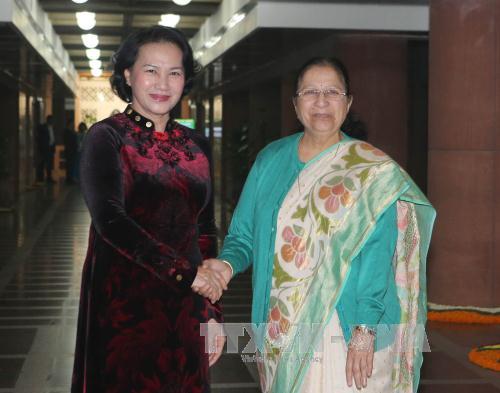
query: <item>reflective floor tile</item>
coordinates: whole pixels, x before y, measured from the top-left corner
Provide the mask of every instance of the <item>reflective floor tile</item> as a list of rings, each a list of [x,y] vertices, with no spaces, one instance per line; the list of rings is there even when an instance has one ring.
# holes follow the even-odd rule
[[[243,363],[239,354],[224,354],[210,370],[211,380],[213,383],[246,382],[254,382],[253,378],[244,363]]]
[[[434,385],[424,385],[420,386],[418,392],[421,393],[485,393],[499,393],[500,389],[492,385],[488,384],[438,384]]]
[[[18,359],[20,358],[12,359],[4,359],[0,358],[0,388],[14,388],[24,362],[24,359]]]
[[[211,393],[259,393],[261,392],[260,388],[256,387],[250,388],[246,387],[244,388],[237,386],[228,385],[224,387],[216,387],[211,389]]]
[[[32,328],[22,328],[16,329],[4,328],[0,328],[0,355],[23,355],[28,354],[32,345],[34,338],[36,334],[36,329]]]
[[[24,316],[29,317],[39,316],[43,317],[46,316],[57,317],[62,313],[60,308],[56,308],[40,309],[35,308],[13,309],[0,309],[0,317],[20,317]]]
[[[25,285],[21,284],[10,284],[6,286],[7,291],[8,290],[17,290],[21,291],[25,289],[36,290],[67,290],[71,288],[71,286],[69,285],[57,284],[46,285],[30,284]]]
[[[36,326],[53,325],[57,323],[57,319],[47,318],[42,318],[38,319],[30,318],[4,319],[0,319],[0,327],[17,326],[21,327],[30,326]]]
[[[22,291],[4,291],[0,299],[11,299],[15,297],[22,299],[43,298],[63,298],[69,296],[71,292],[65,291],[32,291],[28,292]]]
[[[8,300],[0,299],[0,308],[5,307],[17,307],[15,308],[24,307],[61,307],[66,304],[64,299],[52,300],[42,300],[36,298],[32,299],[10,299]]]

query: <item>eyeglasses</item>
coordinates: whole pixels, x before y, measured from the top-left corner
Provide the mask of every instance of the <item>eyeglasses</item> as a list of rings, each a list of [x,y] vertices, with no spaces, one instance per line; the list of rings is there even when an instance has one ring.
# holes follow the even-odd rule
[[[346,92],[341,92],[336,89],[332,88],[327,88],[322,90],[316,89],[307,89],[300,91],[296,93],[296,97],[301,98],[304,100],[311,101],[315,100],[319,98],[322,93],[326,100],[339,101],[348,95]]]

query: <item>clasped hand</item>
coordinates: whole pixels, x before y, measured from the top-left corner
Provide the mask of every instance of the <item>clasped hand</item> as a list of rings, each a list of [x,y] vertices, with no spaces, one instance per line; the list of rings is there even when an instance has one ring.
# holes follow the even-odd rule
[[[218,259],[208,259],[203,262],[202,266],[198,266],[198,271],[192,286],[193,291],[209,299],[213,303],[219,300],[224,290],[227,290],[227,286],[231,278],[231,269],[227,264]]]
[[[227,285],[231,279],[232,273],[231,268],[225,263],[217,259],[208,259],[203,262],[202,266],[198,266],[197,274],[191,286],[193,291],[207,298],[213,303],[219,300],[222,295],[223,290],[227,290]],[[209,366],[214,365],[221,356],[225,341],[222,325],[212,318],[208,322]]]

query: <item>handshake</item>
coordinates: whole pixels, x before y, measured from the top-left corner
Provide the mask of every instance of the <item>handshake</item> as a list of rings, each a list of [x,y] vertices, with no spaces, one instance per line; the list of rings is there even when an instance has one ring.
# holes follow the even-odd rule
[[[203,261],[202,265],[198,267],[197,274],[191,286],[193,291],[209,299],[213,303],[219,300],[224,290],[227,290],[227,286],[232,277],[232,270],[229,264],[221,260],[212,258]]]

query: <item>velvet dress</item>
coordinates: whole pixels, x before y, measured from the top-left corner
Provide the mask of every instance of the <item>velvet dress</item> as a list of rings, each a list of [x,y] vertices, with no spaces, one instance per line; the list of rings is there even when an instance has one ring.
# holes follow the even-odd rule
[[[87,255],[83,271],[72,389],[72,393],[124,393],[209,392],[208,365],[204,336],[200,334],[200,324],[213,318],[222,323],[220,306],[193,292],[190,288],[202,260],[216,255],[216,231],[214,219],[209,147],[207,140],[190,129],[170,120],[164,132],[156,132],[151,121],[128,107],[125,111],[95,124],[86,136],[81,163],[81,188],[92,218]]]

